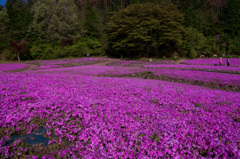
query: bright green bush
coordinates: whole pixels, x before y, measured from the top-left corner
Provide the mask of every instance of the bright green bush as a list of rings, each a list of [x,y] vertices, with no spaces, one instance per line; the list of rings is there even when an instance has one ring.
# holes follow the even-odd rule
[[[52,59],[59,58],[78,57],[86,57],[89,52],[90,57],[91,56],[97,56],[104,55],[103,47],[101,47],[101,45],[99,41],[95,38],[91,38],[85,37],[86,38],[82,38],[76,42],[75,43],[74,45],[70,46],[55,46],[48,44],[42,44],[33,46],[30,50],[30,53],[34,60],[35,59]]]
[[[78,55],[79,57],[84,56],[86,56],[88,54],[91,56],[96,56],[103,55],[103,48],[102,48],[100,43],[99,42],[96,38],[92,38],[84,37],[86,38],[82,38],[75,43],[72,47],[73,47],[75,51],[74,53]]]

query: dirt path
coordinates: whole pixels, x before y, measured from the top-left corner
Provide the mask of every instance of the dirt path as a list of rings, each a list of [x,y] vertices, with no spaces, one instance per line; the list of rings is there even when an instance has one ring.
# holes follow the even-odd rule
[[[92,66],[107,66],[107,64],[112,62],[119,61],[119,59],[107,58],[108,61],[96,63],[97,64],[92,64]]]
[[[177,61],[176,60],[176,64],[179,64],[183,62],[189,60],[187,59],[181,59]]]
[[[25,69],[18,70],[8,71],[11,72],[24,72],[31,71],[39,67],[37,64],[33,64],[25,63],[29,66]],[[108,60],[106,61],[93,64],[90,65],[92,66],[107,66],[108,63],[119,61],[121,59],[109,58],[105,58]],[[176,61],[175,65],[176,64],[179,64],[187,59],[183,59]]]
[[[90,64],[93,66],[107,66],[107,64],[111,62],[117,61],[120,59],[107,58],[107,61],[101,62],[94,64]],[[38,65],[34,64],[25,63],[29,66],[25,69],[23,70],[19,70],[16,72],[24,72],[31,71],[39,67]]]
[[[28,68],[21,71],[19,72],[24,72],[31,71],[36,68],[40,66],[33,64],[27,64],[29,67]]]

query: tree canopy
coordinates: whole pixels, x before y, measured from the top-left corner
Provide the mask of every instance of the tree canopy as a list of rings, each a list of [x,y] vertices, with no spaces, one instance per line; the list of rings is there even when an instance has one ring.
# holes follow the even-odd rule
[[[77,13],[77,8],[73,0],[57,0],[59,1],[51,0],[40,0],[34,4],[32,9],[33,15],[33,21],[31,26],[30,27],[30,36],[34,37],[41,42],[49,42],[53,43],[58,41],[62,39],[67,39],[67,40],[76,38],[80,34],[76,34],[81,31],[80,27],[79,20]]]
[[[87,52],[93,55],[102,55],[132,57],[171,57],[175,56],[188,57],[197,57],[202,54],[209,57],[215,54],[221,55],[223,54],[235,56],[240,55],[239,50],[240,10],[240,5],[239,0],[135,0],[51,0],[7,0],[6,5],[0,7],[0,59],[17,59],[16,55],[14,50],[9,50],[12,41],[19,42],[26,39],[28,42],[26,46],[31,51],[23,58],[24,54],[20,54],[22,59],[40,59],[71,57],[78,57],[85,56]]]
[[[182,46],[183,40],[184,28],[183,24],[184,20],[183,14],[178,11],[177,7],[172,4],[158,5],[151,3],[145,3],[141,4],[137,4],[131,5],[126,8],[119,11],[115,13],[108,24],[109,41],[113,48],[113,49],[121,51],[129,50],[132,51],[136,50],[140,51],[144,51],[148,54],[145,55],[148,56],[150,47],[161,49],[162,47],[177,48]]]

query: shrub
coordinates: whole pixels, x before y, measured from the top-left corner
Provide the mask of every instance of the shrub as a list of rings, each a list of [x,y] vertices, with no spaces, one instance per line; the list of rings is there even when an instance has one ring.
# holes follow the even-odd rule
[[[78,56],[86,56],[88,54],[91,56],[96,56],[103,55],[103,49],[100,44],[98,40],[95,38],[83,37],[85,38],[82,38],[75,43],[72,47],[74,48],[75,52]]]
[[[195,58],[196,58],[198,54],[197,53],[195,49],[192,49],[190,52],[190,58],[194,59]]]
[[[95,38],[84,37],[77,41],[74,45],[70,46],[59,46],[48,44],[41,44],[33,46],[30,50],[30,53],[34,60],[35,59],[53,59],[58,58],[77,57],[85,57],[89,52],[90,56],[97,56],[104,55],[103,47],[101,47],[100,42]]]
[[[1,60],[16,60],[17,59],[17,55],[11,52],[10,50],[6,49],[2,52],[2,55]]]

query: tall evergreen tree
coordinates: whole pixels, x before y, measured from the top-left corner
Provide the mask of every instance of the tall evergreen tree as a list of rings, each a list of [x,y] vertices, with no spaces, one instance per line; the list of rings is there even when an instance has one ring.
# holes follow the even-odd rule
[[[32,16],[30,12],[30,8],[31,6],[27,4],[24,0],[7,0],[6,2],[6,6],[9,18],[9,32],[11,36],[11,38],[15,40],[19,40],[25,38],[28,28],[28,27],[32,20]]]
[[[96,8],[91,6],[92,5],[88,5],[85,16],[84,27],[84,28],[87,32],[85,33],[89,36],[94,37],[98,37],[99,35],[98,29],[100,24],[99,17],[99,16],[96,11]]]
[[[5,50],[3,49],[7,48],[8,44],[8,34],[9,24],[9,20],[7,12],[7,9],[4,9],[0,11],[0,50]]]

